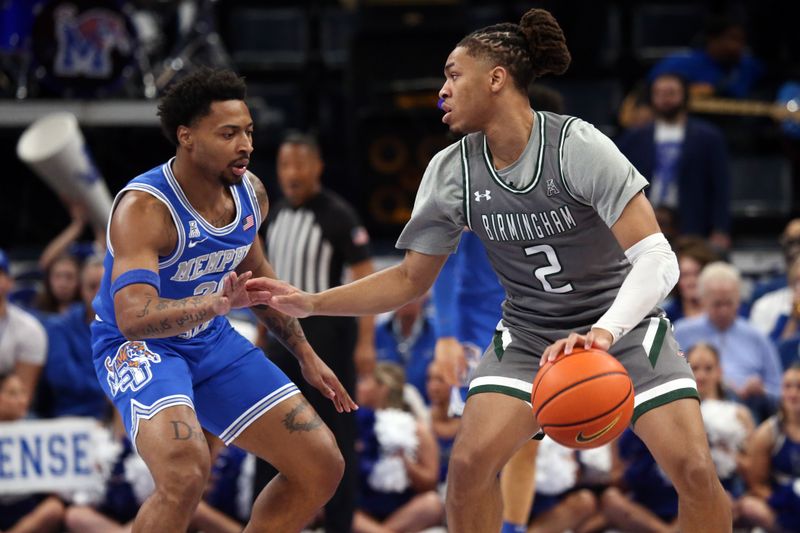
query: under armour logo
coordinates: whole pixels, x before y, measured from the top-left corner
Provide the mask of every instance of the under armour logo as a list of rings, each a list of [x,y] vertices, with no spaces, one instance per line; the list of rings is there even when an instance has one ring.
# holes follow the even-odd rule
[[[476,202],[480,202],[482,199],[485,200],[491,200],[491,191],[489,190],[485,190],[485,193],[481,194],[479,191],[474,192]]]
[[[200,236],[200,232],[198,226],[198,224],[196,220],[190,220],[189,223],[189,239],[201,237]]]
[[[560,191],[556,186],[554,180],[555,179],[547,179],[546,182],[546,195],[549,197],[560,193]]]

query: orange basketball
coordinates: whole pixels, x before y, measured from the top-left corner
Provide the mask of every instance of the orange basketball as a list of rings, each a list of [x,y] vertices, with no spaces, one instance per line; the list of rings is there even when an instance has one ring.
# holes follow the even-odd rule
[[[633,384],[626,370],[617,359],[605,352],[597,349],[586,350],[575,348],[572,353],[545,364],[539,370],[534,381],[531,400],[534,413],[544,432],[555,441],[570,448],[591,448],[598,447],[611,441],[624,431],[629,424],[633,414],[634,398]]]

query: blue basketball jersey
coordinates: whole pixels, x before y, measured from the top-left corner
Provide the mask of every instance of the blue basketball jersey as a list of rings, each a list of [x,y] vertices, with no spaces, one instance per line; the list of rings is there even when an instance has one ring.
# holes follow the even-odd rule
[[[770,420],[775,436],[775,444],[772,451],[771,464],[771,470],[773,485],[786,485],[791,484],[800,479],[800,442],[794,441],[783,431],[779,418],[773,415]]]
[[[771,462],[770,467],[772,492],[767,501],[776,514],[776,521],[785,531],[800,531],[800,492],[797,488],[800,483],[800,442],[792,440],[783,429],[779,418],[776,414],[767,421],[771,424],[775,440],[771,455]]]
[[[483,244],[473,232],[465,231],[462,235],[457,251],[449,258],[445,268],[435,282],[433,292],[433,301],[436,308],[436,327],[438,336],[455,336],[462,342],[468,342],[482,348],[489,344],[502,314],[502,304],[505,297],[505,292],[492,268]]]
[[[296,386],[248,340],[234,330],[224,317],[216,317],[181,334],[167,338],[130,341],[121,334],[117,325],[112,296],[110,292],[114,253],[112,245],[108,242],[104,277],[93,305],[98,318],[91,324],[94,369],[101,386],[122,416],[126,431],[135,449],[141,421],[151,419],[164,409],[182,405],[194,410],[202,427],[216,435],[228,446],[265,412],[299,392]],[[224,276],[239,265],[254,242],[261,215],[254,191],[247,180],[228,187],[237,211],[232,222],[221,228],[213,227],[192,207],[170,169],[173,160],[132,180],[116,197],[114,207],[126,191],[144,191],[165,204],[177,229],[177,244],[169,256],[159,257],[160,296],[177,299],[217,292]]]
[[[261,214],[255,192],[247,177],[237,184],[228,187],[236,206],[236,214],[232,222],[221,228],[215,227],[208,222],[193,208],[172,172],[173,159],[133,179],[119,192],[114,201],[113,208],[117,205],[123,194],[129,191],[141,191],[150,194],[166,205],[176,226],[178,238],[175,248],[169,256],[159,257],[160,297],[178,299],[212,293],[220,289],[223,276],[235,269],[247,254],[254,240],[261,221]],[[109,236],[104,264],[105,271],[99,291],[93,303],[97,316],[104,323],[117,326],[114,309],[113,296],[110,291],[114,256],[114,251]],[[224,317],[216,317],[178,336],[185,339],[193,338],[201,332],[219,327],[225,321]]]

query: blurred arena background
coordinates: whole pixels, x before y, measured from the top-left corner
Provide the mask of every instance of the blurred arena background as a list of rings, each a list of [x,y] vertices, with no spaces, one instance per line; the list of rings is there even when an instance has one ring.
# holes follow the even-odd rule
[[[70,219],[57,196],[18,159],[14,150],[21,132],[35,119],[56,110],[72,110],[78,117],[88,147],[112,195],[132,177],[164,160],[173,150],[158,131],[155,98],[172,82],[197,65],[229,65],[247,78],[257,126],[252,170],[264,180],[273,198],[280,194],[274,180],[274,155],[280,135],[289,127],[312,131],[319,136],[326,161],[326,185],[354,201],[380,251],[389,248],[409,214],[420,177],[431,155],[451,141],[435,107],[445,57],[455,42],[469,30],[501,21],[516,20],[527,8],[539,6],[551,10],[563,26],[574,62],[565,76],[540,82],[562,92],[566,112],[588,120],[613,137],[621,131],[617,116],[621,102],[655,62],[672,53],[698,45],[706,15],[717,12],[732,13],[745,24],[751,53],[763,61],[767,70],[751,98],[772,103],[782,85],[800,77],[800,43],[789,27],[798,16],[798,4],[773,1],[704,2],[586,1],[537,2],[421,1],[370,1],[142,0],[127,2],[112,0],[3,0],[0,59],[0,153],[5,169],[0,186],[0,247],[10,250],[15,259],[35,255]],[[797,148],[796,132],[769,118],[731,114],[705,115],[722,127],[730,146],[732,176],[733,251],[777,247],[776,238],[787,218],[798,211],[797,165],[792,166],[789,150]],[[103,35],[102,53],[108,54],[107,72],[92,72],[92,39],[101,34],[88,18],[75,27],[72,44],[59,41],[56,21],[67,5],[74,5],[78,15],[100,7],[116,15],[117,24]],[[55,59],[66,47],[87,68],[60,73]]]
[[[431,156],[457,139],[442,124],[437,102],[446,57],[460,38],[475,29],[500,22],[517,22],[530,7],[549,9],[563,28],[573,61],[566,75],[535,81],[561,99],[564,114],[577,115],[617,141],[632,123],[631,112],[647,107],[647,75],[656,64],[674,54],[702,48],[708,20],[724,15],[745,29],[746,52],[761,63],[761,74],[747,92],[691,111],[719,128],[727,146],[730,187],[730,245],[692,256],[697,247],[687,246],[684,252],[700,271],[715,251],[743,273],[741,318],[748,316],[757,285],[784,291],[785,305],[769,316],[789,320],[766,324],[791,344],[784,369],[800,358],[800,219],[800,166],[800,3],[771,0],[668,1],[604,0],[517,1],[433,0],[0,0],[0,274],[11,274],[17,284],[8,301],[30,303],[46,284],[44,271],[57,260],[43,250],[66,234],[60,251],[77,242],[94,252],[92,226],[81,220],[80,235],[69,232],[77,216],[64,197],[94,195],[103,183],[112,197],[131,179],[168,159],[176,150],[162,135],[156,113],[157,100],[171,84],[201,66],[228,67],[246,78],[255,126],[255,150],[249,168],[265,182],[273,207],[282,194],[276,178],[276,152],[287,130],[300,130],[318,137],[325,165],[322,182],[353,204],[370,237],[358,227],[358,244],[369,245],[377,269],[399,260],[393,244],[410,215],[419,183]],[[422,299],[378,320],[387,348],[422,362],[417,395],[424,391],[436,339],[429,305]],[[57,129],[66,145],[80,179],[60,180],[58,165],[43,180],[20,156],[54,151]],[[45,380],[81,382],[73,374],[98,387],[95,378],[75,365],[67,376],[68,359],[51,350],[47,359],[62,366],[45,367]],[[79,427],[47,427],[19,424],[19,442],[42,435],[90,434]],[[566,463],[577,464],[569,450],[542,453],[544,487],[568,469],[550,458],[567,453]],[[253,460],[233,451],[219,466],[217,475],[230,465],[236,476],[254,476]],[[65,111],[75,116],[43,125],[31,147],[19,145],[24,132],[37,120]],[[241,331],[264,346],[265,332],[257,329],[253,316],[233,316]],[[0,519],[11,485],[3,486],[3,466],[18,467],[0,447]],[[584,472],[602,471],[604,484],[611,470],[611,455],[583,463]],[[244,514],[227,513],[243,523],[248,517],[250,485],[237,496]],[[425,336],[396,334],[405,325],[425,324]],[[710,419],[722,434],[730,427],[711,406]],[[31,412],[0,419],[4,423],[44,412],[34,403]],[[44,325],[56,315],[65,309],[40,309]],[[423,397],[410,406],[429,416]],[[148,477],[141,464],[131,483]],[[797,286],[795,300],[788,296],[787,282]],[[85,358],[86,339],[73,355]],[[86,390],[73,387],[78,400],[87,398]],[[0,348],[6,330],[0,311]],[[679,286],[670,301],[682,305]],[[800,483],[795,490],[794,506],[800,502]],[[428,343],[411,356],[419,339]],[[142,500],[152,487],[142,483]],[[61,404],[73,401],[61,391]],[[75,444],[75,469],[81,456]]]

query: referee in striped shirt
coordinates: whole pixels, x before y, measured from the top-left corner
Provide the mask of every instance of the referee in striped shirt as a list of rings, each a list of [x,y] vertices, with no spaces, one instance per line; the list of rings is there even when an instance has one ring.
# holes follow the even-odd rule
[[[369,238],[354,209],[340,196],[322,187],[321,176],[324,166],[319,147],[313,136],[290,132],[279,146],[277,161],[277,176],[284,197],[271,207],[266,225],[265,249],[278,277],[306,291],[316,293],[342,284],[346,266],[354,280],[368,275],[374,271],[368,248]],[[350,533],[356,497],[356,461],[355,446],[356,430],[354,413],[336,413],[332,403],[304,381],[296,359],[276,339],[268,338],[263,347],[268,355],[296,384],[334,434],[346,462],[345,474],[337,491],[325,508],[325,532],[330,533]],[[355,397],[356,368],[360,372],[370,372],[375,360],[373,317],[363,317],[357,320],[351,317],[309,317],[300,321],[308,341],[320,357],[335,373],[350,394]],[[268,464],[259,460],[256,472],[255,495],[277,472]]]

